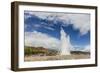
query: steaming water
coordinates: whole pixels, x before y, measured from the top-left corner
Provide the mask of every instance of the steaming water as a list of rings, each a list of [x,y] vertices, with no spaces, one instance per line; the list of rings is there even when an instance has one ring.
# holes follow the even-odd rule
[[[71,48],[70,38],[65,32],[62,27],[60,32],[61,36],[61,44],[60,55],[70,55],[70,46]]]

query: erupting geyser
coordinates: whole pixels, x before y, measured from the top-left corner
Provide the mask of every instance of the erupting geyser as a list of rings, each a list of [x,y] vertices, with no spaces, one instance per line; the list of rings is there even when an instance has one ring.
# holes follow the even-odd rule
[[[67,35],[61,26],[61,32],[60,30],[61,38],[61,42],[60,55],[70,55],[70,49],[71,47],[70,38],[68,34]]]

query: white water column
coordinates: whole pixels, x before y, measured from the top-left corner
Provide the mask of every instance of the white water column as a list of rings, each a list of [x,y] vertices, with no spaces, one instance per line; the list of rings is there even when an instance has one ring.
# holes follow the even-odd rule
[[[71,54],[70,51],[71,46],[70,39],[69,35],[66,34],[62,27],[61,28],[61,32],[60,30],[61,38],[61,42],[60,55],[70,55]]]

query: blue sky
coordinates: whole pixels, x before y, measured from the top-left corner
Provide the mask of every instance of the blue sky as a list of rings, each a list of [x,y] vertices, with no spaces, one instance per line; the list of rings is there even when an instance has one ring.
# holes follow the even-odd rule
[[[70,40],[72,45],[77,46],[83,47],[89,45],[90,45],[90,16],[89,14],[71,13],[64,13],[60,12],[60,13],[55,12],[57,13],[53,12],[45,12],[29,11],[24,11],[24,26],[25,24],[24,31],[27,32],[31,32],[35,31],[47,34],[48,35],[59,40],[60,40],[60,33],[61,27],[63,28],[67,35],[68,34],[70,36]]]

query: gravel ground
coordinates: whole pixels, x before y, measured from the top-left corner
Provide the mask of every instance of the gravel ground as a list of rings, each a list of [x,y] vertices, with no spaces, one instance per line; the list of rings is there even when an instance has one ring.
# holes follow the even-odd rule
[[[24,61],[43,61],[56,60],[65,60],[78,59],[86,59],[90,58],[90,54],[72,54],[70,55],[63,55],[49,56],[33,56],[35,55],[29,56],[25,56]]]

